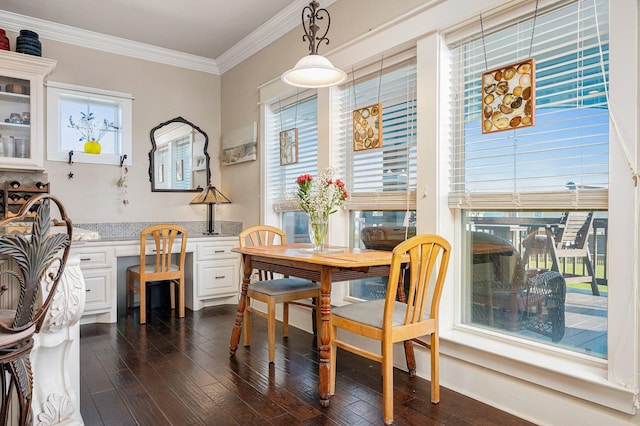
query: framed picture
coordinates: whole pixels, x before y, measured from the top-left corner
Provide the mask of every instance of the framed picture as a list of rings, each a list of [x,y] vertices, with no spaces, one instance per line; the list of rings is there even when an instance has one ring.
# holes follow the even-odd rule
[[[257,121],[253,123],[233,130],[223,135],[222,140],[222,156],[221,161],[223,165],[231,165],[244,162],[257,160]]]
[[[373,149],[382,147],[382,104],[376,104],[353,111],[353,147],[354,151]]]
[[[197,155],[194,160],[193,169],[195,171],[204,170],[206,165],[206,159],[204,155]]]
[[[298,128],[294,128],[279,132],[280,150],[280,165],[283,166],[290,164],[298,163]]]
[[[184,160],[181,159],[176,161],[176,180],[179,181],[183,181],[184,179]]]
[[[482,134],[491,133],[499,131],[511,130],[534,125],[535,87],[535,60],[531,58],[524,61],[509,65],[483,73],[482,78]]]

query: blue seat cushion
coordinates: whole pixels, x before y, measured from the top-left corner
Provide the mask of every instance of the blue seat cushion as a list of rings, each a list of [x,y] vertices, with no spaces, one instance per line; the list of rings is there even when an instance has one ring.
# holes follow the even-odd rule
[[[275,296],[283,294],[308,290],[319,290],[320,286],[319,284],[309,280],[296,278],[283,278],[281,279],[275,279],[256,282],[249,285],[249,290],[255,292],[271,296]]]

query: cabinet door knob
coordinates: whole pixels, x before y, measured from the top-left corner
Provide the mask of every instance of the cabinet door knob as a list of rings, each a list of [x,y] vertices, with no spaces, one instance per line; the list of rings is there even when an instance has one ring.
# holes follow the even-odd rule
[[[227,276],[222,275],[224,276],[216,276],[215,279],[222,279],[226,277]]]
[[[216,250],[213,252],[218,253],[224,253],[224,250]]]
[[[80,258],[80,261],[91,261],[91,258],[89,257],[87,258]]]

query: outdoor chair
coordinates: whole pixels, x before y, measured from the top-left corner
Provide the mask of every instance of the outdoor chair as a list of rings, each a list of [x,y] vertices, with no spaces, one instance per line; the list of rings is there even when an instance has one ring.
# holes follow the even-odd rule
[[[471,232],[472,276],[472,319],[474,323],[482,323],[512,331],[530,330],[551,338],[554,343],[564,338],[565,326],[564,310],[566,294],[566,284],[562,274],[554,271],[525,270],[521,256],[510,241],[485,232]]]
[[[563,214],[559,225],[555,227],[538,228],[529,233],[523,241],[524,261],[529,270],[539,267],[538,256],[549,257],[551,261],[551,270],[562,273],[567,283],[578,283],[585,282],[590,283],[593,295],[599,295],[599,291],[588,243],[589,232],[592,227],[594,211],[571,211]],[[581,259],[583,266],[582,274],[577,273],[576,259]],[[573,267],[570,272],[568,267],[570,263]]]

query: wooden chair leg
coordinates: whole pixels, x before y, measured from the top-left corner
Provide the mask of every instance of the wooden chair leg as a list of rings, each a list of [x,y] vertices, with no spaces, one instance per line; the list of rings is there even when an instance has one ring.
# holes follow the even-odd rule
[[[171,310],[175,310],[176,307],[175,302],[175,290],[176,282],[173,280],[171,280],[170,283],[170,302]]]
[[[437,332],[431,333],[431,347],[430,351],[431,363],[431,402],[435,404],[439,403],[440,399],[439,372],[439,338]]]
[[[141,282],[139,283],[140,301],[139,305],[140,307],[140,324],[145,324],[146,322],[146,282]]]
[[[275,303],[273,299],[269,299],[267,308],[268,316],[267,314],[268,328],[268,345],[269,359],[269,363],[275,363],[275,346],[276,324],[276,310]]]
[[[288,338],[288,333],[289,313],[289,303],[285,302],[283,304],[283,338]]]
[[[393,343],[389,340],[384,339],[382,343],[382,358],[383,392],[383,415],[385,424],[393,424]]]
[[[244,328],[244,347],[250,346],[251,336],[251,315],[250,310],[251,304],[251,300],[247,295],[246,300],[246,305],[244,313],[244,320],[243,324]]]
[[[179,318],[184,318],[185,316],[185,291],[184,278],[181,278],[178,282],[178,293],[179,291],[178,300],[179,307],[178,309],[179,315],[178,313]]]

